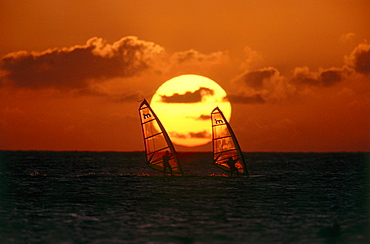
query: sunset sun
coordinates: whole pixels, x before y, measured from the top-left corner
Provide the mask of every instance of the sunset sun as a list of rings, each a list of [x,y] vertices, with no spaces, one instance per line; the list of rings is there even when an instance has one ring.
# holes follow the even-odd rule
[[[174,144],[189,147],[201,146],[211,141],[211,130],[210,113],[217,105],[224,113],[225,117],[229,120],[231,116],[231,105],[226,96],[224,89],[211,79],[197,75],[182,75],[173,78],[165,82],[158,88],[151,101],[151,106],[159,118],[166,129],[171,139]]]

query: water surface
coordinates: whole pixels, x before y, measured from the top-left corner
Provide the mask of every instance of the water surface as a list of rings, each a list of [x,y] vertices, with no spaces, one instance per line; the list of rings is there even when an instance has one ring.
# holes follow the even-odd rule
[[[256,177],[226,177],[220,169],[212,165],[210,153],[179,153],[185,177],[166,177],[146,166],[144,154],[140,152],[127,153],[109,152],[31,152],[0,151],[0,229],[1,243],[271,243],[369,243],[369,154],[363,153],[245,153],[250,173]],[[340,236],[321,236],[317,233],[331,226],[337,222],[341,229]]]

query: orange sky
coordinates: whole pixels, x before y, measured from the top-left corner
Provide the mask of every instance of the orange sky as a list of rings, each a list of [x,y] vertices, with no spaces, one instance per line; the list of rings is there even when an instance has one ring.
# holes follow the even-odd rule
[[[160,84],[175,76],[190,73],[209,77],[224,88],[232,105],[231,124],[244,151],[272,151],[285,152],[370,151],[370,18],[368,11],[370,4],[369,0],[261,0],[245,0],[131,1],[95,0],[87,1],[41,0],[0,1],[0,25],[1,31],[0,56],[0,150],[104,150],[125,151],[144,150],[138,114],[139,99],[150,99]],[[212,150],[210,144],[190,150]],[[189,149],[177,146],[178,151]]]

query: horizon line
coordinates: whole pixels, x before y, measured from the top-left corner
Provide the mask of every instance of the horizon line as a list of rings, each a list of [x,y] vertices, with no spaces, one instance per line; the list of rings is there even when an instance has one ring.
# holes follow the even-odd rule
[[[48,149],[43,150],[29,149],[31,150],[17,149],[0,149],[0,152],[7,152],[5,151],[12,152],[89,152],[104,153],[108,152],[117,153],[145,153],[145,151],[143,150],[122,151],[108,150],[98,150],[100,151],[94,150],[46,150]],[[370,153],[370,151],[241,151],[244,153]],[[212,151],[175,151],[178,153],[212,153]]]

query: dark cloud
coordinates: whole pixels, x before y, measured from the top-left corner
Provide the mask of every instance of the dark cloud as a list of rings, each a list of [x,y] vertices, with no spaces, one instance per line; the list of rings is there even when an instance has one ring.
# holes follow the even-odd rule
[[[184,94],[180,94],[176,93],[171,96],[167,96],[163,95],[161,96],[162,100],[162,102],[171,103],[195,103],[200,102],[202,101],[202,97],[206,95],[213,95],[214,93],[215,92],[211,89],[204,87],[202,87],[197,90],[193,92],[187,92]]]
[[[364,74],[370,74],[370,44],[366,43],[362,43],[357,46],[349,56],[345,57],[345,60],[349,67],[353,68],[356,72]]]
[[[203,115],[203,114],[196,119],[198,120],[208,120],[212,117],[209,115]]]
[[[191,132],[188,134],[180,134],[176,132],[169,132],[171,137],[181,139],[186,139],[190,137],[191,138],[210,138],[210,135],[205,131],[201,131],[203,132]]]
[[[201,61],[202,60],[204,59],[203,55],[200,55],[200,53],[192,49],[184,52],[178,52],[176,56],[176,59],[178,63],[182,63],[188,61],[196,59]]]
[[[201,132],[196,132],[198,133],[191,132],[189,133],[191,138],[209,138],[209,134],[205,131]]]
[[[180,134],[176,132],[169,132],[170,136],[174,138],[185,139],[186,139],[186,135],[184,134]]]
[[[256,94],[252,95],[238,94],[235,95],[231,94],[232,95],[228,95],[229,101],[232,103],[252,104],[262,104],[266,103],[266,99],[263,96],[263,94]]]
[[[238,91],[234,93],[229,93],[228,97],[231,102],[237,103],[252,104],[275,103],[287,98],[292,95],[295,91],[295,87],[291,85],[286,77],[280,75],[280,72],[276,68],[270,67],[259,69],[260,70],[245,73],[238,77],[235,82],[238,86]]]
[[[257,88],[261,88],[263,87],[263,83],[265,79],[269,79],[270,78],[274,75],[278,73],[278,71],[274,68],[268,67],[270,68],[265,68],[260,70],[248,72],[244,74],[239,77],[239,80],[243,82],[250,87]]]
[[[3,57],[0,62],[0,73],[5,74],[1,78],[1,83],[6,83],[15,87],[38,88],[53,88],[64,89],[83,88],[92,80],[96,80],[117,77],[128,77],[133,76],[149,68],[154,54],[159,53],[164,49],[153,43],[139,40],[135,37],[125,37],[111,45],[106,43],[100,38],[95,37],[89,40],[85,45],[66,48],[49,50],[41,53],[27,52],[12,53]]]
[[[296,68],[293,75],[292,82],[293,82],[298,85],[299,84],[303,84],[315,86],[324,86],[326,87],[331,86],[341,81],[342,81],[344,75],[346,74],[347,70],[344,68],[334,68],[322,70],[318,72],[311,72],[308,67],[304,67],[302,68]]]
[[[295,68],[292,80],[297,84],[303,84],[314,85],[318,85],[319,83],[317,78],[315,74],[311,72],[310,71],[308,67],[297,67],[299,68]]]
[[[344,71],[338,70],[325,70],[327,71],[323,71],[320,75],[320,79],[321,83],[325,86],[330,86],[336,83],[341,81],[342,79],[342,72]]]
[[[366,43],[362,43],[356,47],[350,55],[345,58],[345,65],[341,67],[334,67],[326,69],[321,68],[317,71],[310,71],[308,67],[298,67],[294,69],[293,76],[288,77],[281,75],[279,71],[273,67],[269,67],[253,71],[248,71],[243,73],[236,78],[234,83],[236,86],[234,93],[229,93],[228,98],[231,103],[256,104],[275,103],[301,94],[307,92],[309,88],[331,87],[345,80],[351,80],[351,75],[355,73],[370,74],[370,45]]]
[[[181,64],[189,62],[194,63],[198,65],[204,63],[208,65],[212,65],[219,64],[223,63],[228,60],[228,53],[222,52],[215,52],[208,55],[204,54],[201,53],[193,49],[189,50],[175,53],[172,57],[172,58],[177,64]]]

